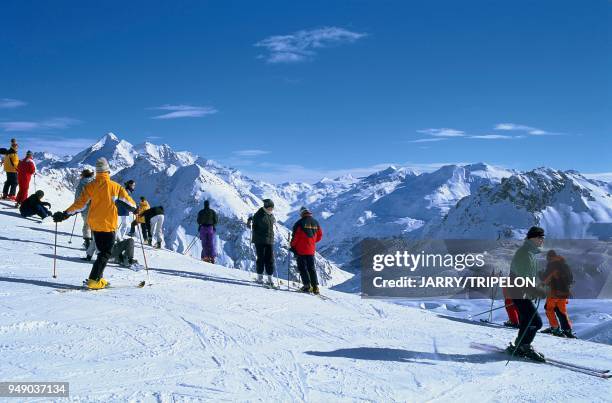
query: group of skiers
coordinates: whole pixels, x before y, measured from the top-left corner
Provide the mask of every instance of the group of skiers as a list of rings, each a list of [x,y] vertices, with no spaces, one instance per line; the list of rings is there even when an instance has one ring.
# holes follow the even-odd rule
[[[542,228],[535,226],[528,230],[524,243],[515,253],[510,266],[510,277],[532,278],[539,277],[543,285],[549,286],[549,291],[538,288],[520,289],[518,296],[516,291],[504,290],[505,304],[509,319],[504,325],[518,328],[519,330],[515,343],[508,347],[509,353],[544,362],[544,355],[534,350],[531,344],[543,323],[538,311],[540,298],[546,297],[545,311],[551,327],[541,332],[563,337],[575,338],[567,311],[568,298],[570,297],[570,289],[573,278],[571,271],[564,258],[551,249],[547,253],[547,266],[545,271],[538,273],[538,266],[536,256],[541,253],[545,237],[545,232]]]
[[[0,153],[3,159],[2,165],[6,173],[6,180],[3,187],[2,199],[16,202],[18,208],[28,197],[29,186],[32,176],[36,174],[36,166],[33,157],[33,153],[28,150],[25,157],[19,161],[18,150],[18,145],[17,140],[13,138],[8,149],[4,148],[0,148]],[[16,191],[19,187],[19,192]]]

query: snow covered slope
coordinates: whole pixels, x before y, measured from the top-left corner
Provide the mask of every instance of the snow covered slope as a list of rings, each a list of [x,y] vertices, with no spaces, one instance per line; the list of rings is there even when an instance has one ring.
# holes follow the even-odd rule
[[[248,273],[207,264],[174,252],[147,249],[152,287],[93,291],[70,291],[88,275],[91,265],[78,259],[82,254],[78,241],[68,244],[72,221],[59,224],[57,279],[51,278],[54,227],[17,217],[13,209],[1,209],[0,214],[0,249],[3,257],[0,267],[0,371],[3,380],[28,381],[56,380],[70,382],[71,398],[76,401],[122,402],[221,401],[466,401],[477,396],[479,401],[536,401],[609,402],[611,382],[545,365],[516,361],[505,366],[505,357],[469,349],[470,341],[487,342],[502,346],[514,338],[514,332],[442,318],[429,311],[375,301],[323,289],[330,301],[292,292],[267,290],[253,284]],[[612,363],[612,348],[601,344],[539,336],[534,345],[548,356],[604,368]],[[104,275],[115,286],[132,285],[148,276],[110,265]],[[54,206],[66,202],[50,197]]]

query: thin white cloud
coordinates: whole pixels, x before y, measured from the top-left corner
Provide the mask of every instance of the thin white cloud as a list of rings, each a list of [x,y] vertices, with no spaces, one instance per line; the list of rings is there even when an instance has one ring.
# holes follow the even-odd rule
[[[561,133],[548,132],[548,131],[530,126],[520,124],[508,123],[500,123],[495,125],[494,129],[502,131],[520,131],[528,133],[528,134],[536,136],[540,135],[560,135]]]
[[[162,106],[149,108],[147,109],[153,110],[157,110],[168,111],[168,113],[160,114],[162,115],[153,116],[152,119],[171,119],[192,117],[202,117],[208,115],[215,114],[219,111],[216,108],[209,106],[177,105],[164,105]]]
[[[255,149],[247,149],[245,150],[238,150],[233,152],[233,154],[242,157],[255,157],[267,154],[271,153],[270,152],[265,150]]]
[[[325,27],[309,30],[302,30],[286,35],[279,35],[271,36],[256,43],[254,46],[267,49],[267,54],[258,56],[264,59],[269,63],[293,63],[305,61],[313,58],[316,54],[316,50],[348,43],[352,43],[366,36],[366,33],[353,32],[340,27]]]
[[[447,138],[444,138],[439,137],[435,138],[423,138],[409,141],[409,142],[414,143],[420,143],[437,142],[447,140]]]
[[[15,99],[7,98],[4,98],[0,99],[0,109],[11,109],[21,107],[27,105],[27,103],[23,101]]]
[[[8,121],[0,122],[0,128],[1,128],[8,132],[17,132],[40,131],[58,130],[65,129],[78,124],[81,123],[78,119],[60,117],[39,121]]]
[[[59,136],[29,137],[29,136],[22,139],[18,139],[21,151],[29,150],[36,152],[48,152],[59,156],[74,155],[95,143],[96,143],[97,139],[84,138],[74,138]]]
[[[449,128],[429,128],[425,129],[417,130],[418,133],[425,134],[436,137],[461,137],[465,136],[465,131]]]
[[[521,138],[524,136],[513,136],[503,135],[489,134],[487,135],[473,135],[468,137],[471,138],[476,139],[495,140],[505,140]]]

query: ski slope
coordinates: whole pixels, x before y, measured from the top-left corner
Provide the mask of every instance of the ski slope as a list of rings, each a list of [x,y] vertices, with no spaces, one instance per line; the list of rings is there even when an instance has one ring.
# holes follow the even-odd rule
[[[269,290],[253,284],[250,273],[203,263],[170,251],[145,248],[151,276],[110,265],[104,275],[114,286],[133,285],[144,279],[153,284],[142,289],[135,288],[60,292],[55,289],[72,289],[87,276],[92,264],[79,260],[81,239],[78,234],[68,243],[73,220],[59,224],[57,278],[52,279],[54,224],[19,218],[14,209],[0,209],[0,249],[3,258],[0,264],[0,374],[3,381],[68,381],[72,401],[124,402],[219,401],[453,401],[477,398],[481,401],[541,401],[602,402],[610,400],[611,382],[542,364],[514,361],[505,367],[505,357],[468,348],[471,341],[484,342],[502,346],[513,339],[514,332],[445,319],[428,310],[363,299],[355,295],[323,290],[332,300],[281,290]],[[611,367],[612,349],[609,345],[539,336],[534,346],[550,357],[601,367]],[[65,200],[51,200],[55,207],[65,208]],[[142,262],[142,253],[137,249],[136,257]]]

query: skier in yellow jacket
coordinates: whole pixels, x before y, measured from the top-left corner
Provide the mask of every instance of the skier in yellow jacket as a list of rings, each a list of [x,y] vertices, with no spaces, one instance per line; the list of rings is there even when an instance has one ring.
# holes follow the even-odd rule
[[[53,217],[55,222],[60,222],[85,209],[89,202],[89,209],[87,221],[93,233],[94,241],[99,252],[91,270],[86,286],[91,289],[98,289],[105,288],[108,283],[102,276],[107,263],[110,257],[115,238],[115,234],[118,224],[118,216],[116,203],[122,203],[133,212],[136,208],[136,204],[123,187],[110,179],[110,168],[108,162],[105,158],[99,158],[96,163],[96,175],[95,180],[85,186],[77,200],[63,212],[56,212]]]
[[[7,180],[4,184],[2,195],[2,199],[16,201],[16,189],[18,184],[17,171],[19,163],[18,150],[18,145],[15,139],[11,139],[11,147],[7,150],[3,149],[3,154],[5,153],[3,160],[3,166],[6,173]]]

